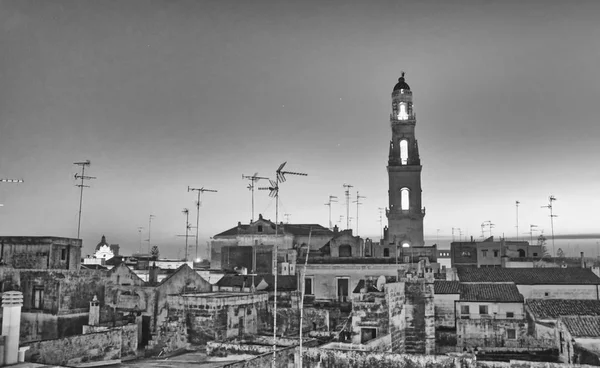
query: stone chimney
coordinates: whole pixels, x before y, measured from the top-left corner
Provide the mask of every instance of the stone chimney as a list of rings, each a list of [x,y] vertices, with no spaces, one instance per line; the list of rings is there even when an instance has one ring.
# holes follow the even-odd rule
[[[581,268],[585,268],[584,252],[580,252],[580,264]]]
[[[9,291],[2,294],[3,319],[2,322],[2,335],[5,336],[4,353],[4,358],[3,365],[10,365],[18,363],[20,328],[21,310],[23,303],[23,293],[16,291]]]
[[[335,236],[336,235],[339,233],[339,229],[337,225],[336,224],[333,228],[333,232]]]
[[[155,262],[153,262],[151,267],[149,267],[149,272],[148,283],[153,286],[157,284],[158,282],[158,274],[160,270],[159,267],[156,266]]]
[[[100,311],[99,302],[96,295],[95,294],[93,298],[90,302],[90,307],[88,321],[88,325],[91,326],[98,326],[99,324]]]

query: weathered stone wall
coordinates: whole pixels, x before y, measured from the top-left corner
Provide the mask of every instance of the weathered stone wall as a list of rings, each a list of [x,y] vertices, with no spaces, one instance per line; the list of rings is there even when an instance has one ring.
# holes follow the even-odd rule
[[[136,357],[137,353],[139,332],[138,329],[139,328],[138,324],[128,324],[118,327],[97,326],[83,325],[83,334],[88,334],[109,331],[109,330],[120,329],[121,331],[121,358],[131,358]]]
[[[508,362],[477,361],[477,367],[482,368],[548,368],[591,368],[596,366],[584,364],[568,364],[548,362],[536,362],[515,360],[511,360]]]
[[[376,337],[387,335],[389,332],[389,316],[390,308],[387,303],[386,294],[382,292],[380,293],[372,292],[364,295],[362,300],[352,302],[352,341],[355,345],[368,342],[368,336],[363,336],[362,329],[376,329]]]
[[[187,348],[190,346],[188,335],[191,339],[191,333],[185,319],[176,319],[172,321],[166,321],[158,326],[156,332],[146,347],[146,355],[154,356],[159,354],[161,352],[168,353]]]
[[[25,352],[25,360],[29,362],[39,363],[53,365],[72,366],[84,363],[106,361],[120,360],[121,356],[122,332],[120,328],[106,331],[83,335],[72,336],[59,339],[47,340],[25,344],[31,348]]]
[[[81,260],[81,240],[77,239],[53,237],[34,237],[20,236],[14,237],[8,236],[0,237],[0,256],[5,264],[15,268],[26,269],[66,269],[75,270],[79,269]]]
[[[293,307],[291,308],[282,308],[278,307],[277,312],[277,334],[280,336],[297,336],[299,332],[299,324],[300,314],[299,309]],[[306,334],[311,331],[329,331],[329,310],[305,307],[303,311],[303,330]],[[262,328],[260,328],[261,324],[259,322],[259,332],[268,332],[272,333],[272,306],[269,302],[269,317],[265,316]]]
[[[459,300],[460,294],[435,294],[434,298],[435,318],[435,327],[444,327],[455,328],[455,301]]]
[[[40,312],[36,313],[24,312],[21,314],[20,333],[20,342],[28,342],[42,340],[54,339],[81,334],[84,325],[88,323],[89,313],[80,313],[64,315],[56,315]]]
[[[406,317],[405,340],[405,352],[416,354],[433,354],[435,351],[435,312],[433,274],[425,272],[425,278],[419,278],[411,277],[402,280],[405,282],[405,300]]]
[[[258,356],[253,359],[223,365],[222,368],[258,368],[273,367],[273,352],[269,352]],[[296,362],[298,357],[298,348],[290,347],[288,348],[278,349],[275,355],[274,368],[288,368],[297,366]],[[308,366],[303,364],[304,368]]]
[[[522,347],[534,347],[535,338],[527,335],[527,325],[526,320],[502,319],[497,319],[488,318],[484,319],[458,319],[456,332],[457,336],[457,346],[471,348],[477,347],[481,348],[506,348],[506,350]],[[516,339],[508,339],[507,329],[515,329]]]
[[[391,352],[405,352],[405,339],[406,317],[406,311],[404,307],[406,298],[405,293],[405,284],[401,282],[386,284],[385,286],[386,300],[388,305],[389,331],[391,338]]]

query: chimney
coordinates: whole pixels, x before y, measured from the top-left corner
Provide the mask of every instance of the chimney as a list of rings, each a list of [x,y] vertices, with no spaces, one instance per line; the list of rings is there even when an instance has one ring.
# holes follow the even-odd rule
[[[157,278],[158,280],[159,267],[156,266],[156,265],[154,261],[151,267],[149,267],[149,272],[148,283],[153,286],[157,284],[158,283]]]
[[[0,363],[3,365],[10,365],[18,363],[21,310],[23,303],[23,293],[16,291],[9,291],[2,294],[3,319],[2,320],[2,333],[5,337],[3,349],[4,349],[4,361]]]
[[[504,255],[502,256],[501,257],[501,268],[506,268],[506,263],[508,259],[508,256]]]
[[[339,229],[337,225],[335,225],[333,229],[333,232],[336,236],[339,232]]]
[[[580,252],[580,262],[581,268],[585,268],[584,253],[585,252]]]
[[[91,326],[97,326],[99,325],[99,321],[100,311],[99,302],[96,295],[95,295],[90,303],[90,307],[88,321],[88,325]]]
[[[470,237],[472,243],[474,241],[473,238],[472,234]]]

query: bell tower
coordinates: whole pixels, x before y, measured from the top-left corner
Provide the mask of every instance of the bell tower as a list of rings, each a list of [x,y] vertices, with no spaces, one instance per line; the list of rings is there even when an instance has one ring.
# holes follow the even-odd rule
[[[404,247],[424,247],[423,222],[425,211],[421,202],[421,165],[417,141],[415,135],[416,115],[414,109],[412,92],[404,77],[403,72],[392,92],[392,112],[390,116],[390,121],[392,133],[392,138],[390,142],[388,164],[387,168],[389,180],[389,207],[386,211],[388,222],[388,230],[386,240],[388,244],[395,243]]]

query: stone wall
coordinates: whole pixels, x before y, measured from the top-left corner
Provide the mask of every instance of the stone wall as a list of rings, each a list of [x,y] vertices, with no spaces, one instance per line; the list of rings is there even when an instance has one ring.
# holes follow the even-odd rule
[[[547,362],[536,362],[515,360],[511,360],[508,362],[502,362],[480,361],[477,362],[477,367],[480,368],[568,368],[591,368],[596,366],[584,364],[567,364]]]
[[[361,344],[366,343],[369,339],[387,335],[389,332],[389,315],[390,309],[388,306],[385,293],[370,292],[364,295],[360,301],[354,301],[352,304],[352,343],[357,344]],[[369,330],[376,329],[376,336],[369,336],[363,333],[365,329]]]
[[[36,313],[24,312],[21,314],[20,331],[20,342],[27,342],[43,340],[54,339],[81,334],[84,325],[88,323],[89,313],[80,313],[64,315],[56,315],[40,312]]]
[[[456,332],[457,336],[457,346],[471,348],[478,347],[482,349],[501,351],[505,350],[510,351],[521,348],[528,350],[539,348],[540,349],[547,349],[550,342],[546,343],[527,334],[528,327],[526,320],[498,319],[487,318],[485,319],[458,319]],[[515,329],[515,338],[509,340],[507,330],[510,329]]]
[[[110,330],[121,329],[121,358],[133,358],[137,356],[139,330],[140,326],[137,324],[128,324],[118,327],[96,326],[85,325],[83,329],[83,334],[88,334],[108,331]]]
[[[405,348],[405,344],[406,312],[404,307],[405,301],[405,284],[401,282],[399,283],[394,283],[386,284],[384,291],[386,294],[386,298],[388,306],[389,330],[391,338],[391,352],[404,352]]]
[[[41,341],[30,343],[24,345],[30,347],[25,354],[25,360],[29,362],[39,363],[53,365],[72,366],[84,363],[107,361],[119,361],[121,357],[122,335],[122,329],[113,329],[111,330],[83,335],[72,336],[59,339]]]
[[[297,336],[299,333],[299,325],[300,313],[298,308],[282,308],[278,307],[277,310],[277,334],[280,336]],[[303,311],[303,332],[307,333],[311,331],[329,331],[329,310],[307,307],[305,307]],[[272,317],[271,317],[262,324],[262,329],[258,332],[267,333],[272,333]],[[272,306],[269,302],[269,314],[272,316]]]
[[[444,327],[455,328],[455,301],[459,301],[460,295],[458,294],[435,294],[434,298],[435,316],[435,327]]]
[[[268,352],[249,360],[232,363],[223,365],[222,368],[258,368],[273,367],[273,352]],[[289,348],[278,349],[276,352],[274,368],[285,368],[296,367],[297,365],[298,349],[293,347],[287,347]],[[303,364],[304,368],[308,365]]]
[[[426,272],[424,278],[410,277],[401,279],[405,282],[405,313],[406,317],[405,340],[405,352],[416,354],[433,354],[435,351],[435,312],[433,274]]]

